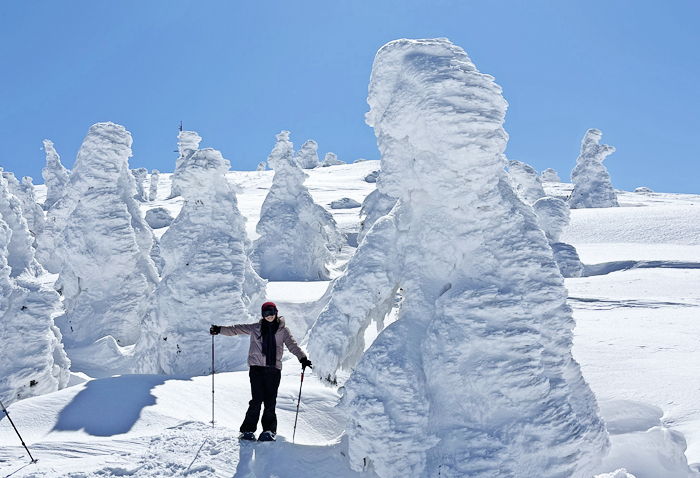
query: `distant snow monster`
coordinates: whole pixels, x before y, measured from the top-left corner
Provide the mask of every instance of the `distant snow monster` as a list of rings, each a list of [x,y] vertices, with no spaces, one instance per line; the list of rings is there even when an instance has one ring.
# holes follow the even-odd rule
[[[192,374],[199,375],[211,372],[211,351],[207,332],[211,324],[224,322],[234,324],[248,323],[255,317],[264,299],[265,283],[255,272],[247,254],[251,244],[245,232],[245,219],[238,210],[236,195],[224,175],[230,168],[230,164],[218,151],[209,148],[190,152],[179,165],[179,186],[184,201],[182,209],[160,241],[160,252],[165,263],[160,284],[150,298],[141,338],[135,348],[136,372],[143,373]],[[236,341],[216,352],[216,370],[231,371],[246,365],[247,347],[243,342]]]
[[[160,173],[158,169],[153,169],[151,173],[149,188],[149,192],[148,199],[150,201],[155,201],[157,198],[158,189],[158,185],[160,177]]]
[[[318,376],[333,381],[339,368],[351,370],[340,405],[347,418],[350,460],[356,471],[371,463],[379,477],[495,477],[542,478],[591,476],[610,443],[595,399],[571,354],[574,322],[562,278],[532,209],[516,197],[504,168],[507,135],[502,127],[507,105],[492,77],[479,73],[464,51],[446,39],[404,40],[389,42],[376,55],[370,81],[366,122],[374,128],[382,158],[378,189],[399,201],[390,213],[375,222],[331,292],[331,299],[310,332],[308,350]],[[403,298],[399,318],[384,329],[364,354],[364,331],[372,320],[382,322],[400,288]]]
[[[321,164],[322,167],[326,167],[346,164],[344,161],[338,160],[337,156],[335,153],[329,152],[325,155],[323,162]]]
[[[526,163],[515,160],[509,160],[507,164],[509,173],[513,187],[520,198],[527,204],[532,205],[537,200],[546,196],[541,181],[535,169]]]
[[[180,155],[176,161],[176,166],[171,178],[171,192],[168,199],[172,199],[181,195],[181,173],[182,175],[181,166],[192,154],[197,151],[202,138],[195,132],[191,131],[180,131],[178,137],[178,148]]]
[[[14,278],[26,273],[33,277],[39,276],[43,271],[40,265],[36,260],[33,247],[34,238],[29,229],[28,223],[23,214],[22,202],[13,194],[5,172],[0,177],[0,217],[10,229],[11,234],[7,236],[8,242],[4,246],[6,254],[5,260],[11,270],[10,275]],[[9,177],[15,181],[14,174]]]
[[[547,168],[541,172],[541,181],[546,182],[557,182],[557,183],[561,182],[561,180],[556,170],[551,168]]]
[[[296,160],[302,169],[313,169],[319,166],[319,160],[317,152],[318,148],[318,143],[313,140],[308,140],[303,144],[301,149],[296,153]]]
[[[25,218],[29,231],[33,238],[32,245],[36,247],[36,237],[42,233],[45,225],[45,217],[43,209],[36,201],[35,191],[32,178],[28,176],[22,178],[21,185],[12,172],[4,172],[1,167],[2,175],[7,181],[6,185],[9,192],[15,196],[20,202],[22,216]]]
[[[277,143],[266,161],[275,172],[271,188],[262,206],[260,217],[256,230],[260,236],[255,242],[251,258],[260,276],[268,280],[289,281],[328,280],[330,275],[326,265],[334,259],[330,251],[338,251],[345,240],[337,229],[334,219],[323,207],[315,203],[307,188],[303,185],[306,175],[294,158],[288,131],[283,131],[277,136]]]
[[[565,278],[576,277],[581,277],[584,271],[584,267],[580,259],[574,246],[560,242],[560,237],[563,231],[570,222],[570,211],[565,201],[558,198],[550,197],[544,197],[535,202],[533,208],[538,217],[539,223],[547,238],[553,251],[554,258],[557,263],[562,274]]]
[[[140,334],[141,324],[148,297],[158,282],[158,275],[150,255],[154,239],[152,231],[143,219],[134,196],[136,189],[133,177],[128,168],[128,159],[131,155],[132,135],[122,126],[108,122],[93,125],[88,132],[80,149],[64,197],[49,210],[49,221],[64,224],[55,240],[55,254],[59,261],[59,276],[55,286],[63,295],[66,315],[56,319],[70,355],[70,349],[84,349],[82,355],[90,359],[90,355],[84,348],[99,342],[109,341],[113,350],[135,343]]]
[[[602,131],[595,129],[589,129],[582,142],[580,155],[577,159],[577,164],[571,174],[571,179],[575,186],[568,201],[569,207],[574,209],[581,208],[594,208],[615,207],[619,206],[615,192],[612,186],[609,174],[602,161],[609,155],[615,151],[614,147],[607,145],[600,145],[599,142],[602,136]]]
[[[148,199],[144,186],[144,182],[146,181],[148,174],[147,168],[138,168],[131,171],[135,181],[136,191],[134,197],[137,201],[146,202]]]
[[[46,166],[42,170],[42,176],[47,189],[47,195],[43,207],[46,211],[63,196],[69,177],[69,171],[61,164],[59,156],[54,148],[53,143],[49,140],[44,140],[43,142],[46,155]]]

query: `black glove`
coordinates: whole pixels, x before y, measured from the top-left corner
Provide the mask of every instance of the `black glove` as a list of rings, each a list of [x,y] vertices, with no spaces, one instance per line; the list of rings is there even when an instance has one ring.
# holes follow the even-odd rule
[[[312,370],[312,362],[306,357],[302,357],[304,358],[299,359],[302,365],[302,369],[304,369],[307,367],[311,368]]]
[[[220,334],[221,330],[221,326],[216,325],[212,325],[210,328],[210,334],[212,335],[216,335]]]

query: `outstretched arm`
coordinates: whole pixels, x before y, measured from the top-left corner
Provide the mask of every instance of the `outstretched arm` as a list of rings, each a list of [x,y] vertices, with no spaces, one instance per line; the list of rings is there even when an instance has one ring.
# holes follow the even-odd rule
[[[253,329],[257,324],[238,324],[231,326],[220,326],[220,334],[230,336],[241,335],[249,335],[252,333]]]

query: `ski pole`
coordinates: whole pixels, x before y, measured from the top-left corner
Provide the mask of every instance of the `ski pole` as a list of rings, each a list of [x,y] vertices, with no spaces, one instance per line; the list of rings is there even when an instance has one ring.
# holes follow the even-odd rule
[[[4,406],[0,400],[0,405],[2,408],[9,421],[17,434],[23,446],[27,452],[31,460],[31,463],[35,463],[39,460],[35,460],[32,456],[29,450],[24,442],[15,425],[10,417],[9,413]]]
[[[305,367],[302,367],[301,381],[299,394],[297,406],[296,410],[296,414],[294,427],[293,434],[293,445],[294,443],[295,435],[297,424],[299,409],[301,394],[305,369]]]
[[[214,376],[215,372],[214,359],[214,335],[212,335],[212,419],[211,424],[212,422],[212,428],[214,428],[215,421],[214,420],[214,390],[215,392],[214,383]]]

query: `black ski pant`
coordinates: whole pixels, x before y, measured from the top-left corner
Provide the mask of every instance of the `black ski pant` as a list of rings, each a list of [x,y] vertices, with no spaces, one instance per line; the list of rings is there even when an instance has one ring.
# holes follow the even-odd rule
[[[261,405],[264,403],[264,409],[262,417],[262,431],[271,431],[276,434],[277,422],[275,410],[277,394],[281,378],[281,371],[274,367],[251,366],[249,373],[252,397],[243,423],[240,428],[240,432],[255,432],[260,414]]]

